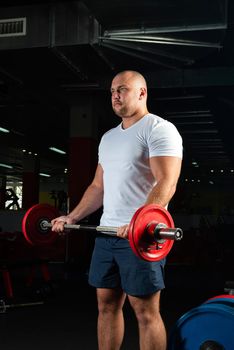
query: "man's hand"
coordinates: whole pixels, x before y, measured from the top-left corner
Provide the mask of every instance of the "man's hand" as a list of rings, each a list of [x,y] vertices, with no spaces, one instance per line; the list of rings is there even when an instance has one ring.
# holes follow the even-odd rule
[[[57,232],[62,235],[62,234],[66,234],[64,232],[64,225],[67,224],[74,224],[75,222],[75,220],[71,219],[68,214],[67,216],[61,216],[56,218],[50,221],[53,226],[52,226],[51,230]]]
[[[117,232],[117,236],[125,239],[129,239],[128,238],[129,225],[128,224],[120,227],[118,227]]]

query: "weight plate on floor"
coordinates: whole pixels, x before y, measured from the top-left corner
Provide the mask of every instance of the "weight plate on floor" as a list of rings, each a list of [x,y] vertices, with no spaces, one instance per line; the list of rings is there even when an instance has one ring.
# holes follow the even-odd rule
[[[204,344],[209,343],[217,344],[217,349],[234,350],[234,339],[233,335],[234,325],[234,308],[226,305],[216,304],[210,303],[212,304],[203,304],[199,307],[193,309],[181,317],[177,322],[170,335],[168,350],[198,350],[204,348]]]

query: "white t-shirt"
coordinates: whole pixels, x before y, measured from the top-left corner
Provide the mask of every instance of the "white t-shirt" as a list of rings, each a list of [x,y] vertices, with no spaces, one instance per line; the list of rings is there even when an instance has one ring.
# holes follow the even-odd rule
[[[101,219],[100,225],[107,226],[120,226],[129,223],[133,215],[138,208],[144,204],[149,193],[156,183],[151,171],[148,158],[156,156],[173,156],[182,158],[182,138],[174,125],[170,122],[158,116],[151,114],[147,114],[137,122],[127,129],[123,129],[121,124],[105,133],[102,138],[99,147],[99,163],[102,167],[104,172],[104,189],[103,212]]]

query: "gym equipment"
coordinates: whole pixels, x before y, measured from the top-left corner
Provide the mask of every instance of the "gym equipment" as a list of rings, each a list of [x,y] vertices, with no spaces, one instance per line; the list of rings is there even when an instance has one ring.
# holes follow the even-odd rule
[[[169,342],[169,350],[234,350],[234,338],[233,334],[234,326],[234,300],[233,296],[227,295],[221,295],[207,300],[202,305],[191,310],[182,316],[176,323],[170,335]]]
[[[174,244],[174,240],[180,240],[182,237],[182,232],[180,228],[173,229],[174,223],[170,214],[163,208],[159,206],[153,205],[148,205],[140,208],[136,211],[130,223],[129,230],[129,242],[132,249],[135,254],[139,257],[145,260],[150,261],[158,261],[166,257]]]
[[[220,295],[219,295],[211,298],[207,300],[204,304],[208,304],[212,303],[228,305],[229,306],[234,307],[234,295],[224,294]]]
[[[175,228],[173,220],[171,216],[167,210],[157,205],[151,204],[152,205],[143,206],[137,210],[132,219],[129,226],[129,243],[134,253],[139,257],[148,261],[158,261],[167,256],[173,245],[174,241],[178,241],[182,239],[183,233],[180,228]],[[49,222],[60,215],[57,209],[47,204],[37,204],[28,210],[25,215],[22,222],[22,230],[26,239],[30,244],[43,246],[53,243],[56,239],[58,235],[56,232],[51,231],[52,224]],[[76,229],[96,231],[104,234],[116,236],[118,227],[79,225],[71,225],[65,224],[64,229]]]
[[[49,222],[60,215],[59,211],[54,207],[50,205],[46,204],[36,204],[27,211],[24,216],[22,222],[22,231],[27,241],[32,245],[40,246],[47,245],[51,244],[57,239],[58,235],[57,233],[50,230],[43,225]]]
[[[43,301],[33,302],[26,303],[12,304],[6,304],[4,300],[0,300],[0,313],[5,313],[8,309],[24,307],[29,306],[35,306],[44,304],[44,302]]]

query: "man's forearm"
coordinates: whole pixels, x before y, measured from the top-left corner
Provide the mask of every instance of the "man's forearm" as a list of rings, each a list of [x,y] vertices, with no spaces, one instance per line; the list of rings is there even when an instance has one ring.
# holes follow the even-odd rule
[[[155,185],[151,191],[148,196],[145,204],[147,205],[150,204],[156,204],[160,205],[164,207],[169,203],[174,194],[176,190],[176,185],[175,183],[171,183],[163,180],[161,181],[160,181]]]
[[[94,212],[102,206],[103,202],[103,190],[98,187],[92,184],[87,188],[87,189],[84,194],[78,205],[70,212],[68,216],[73,219],[73,220],[78,221],[82,219],[90,214]]]

